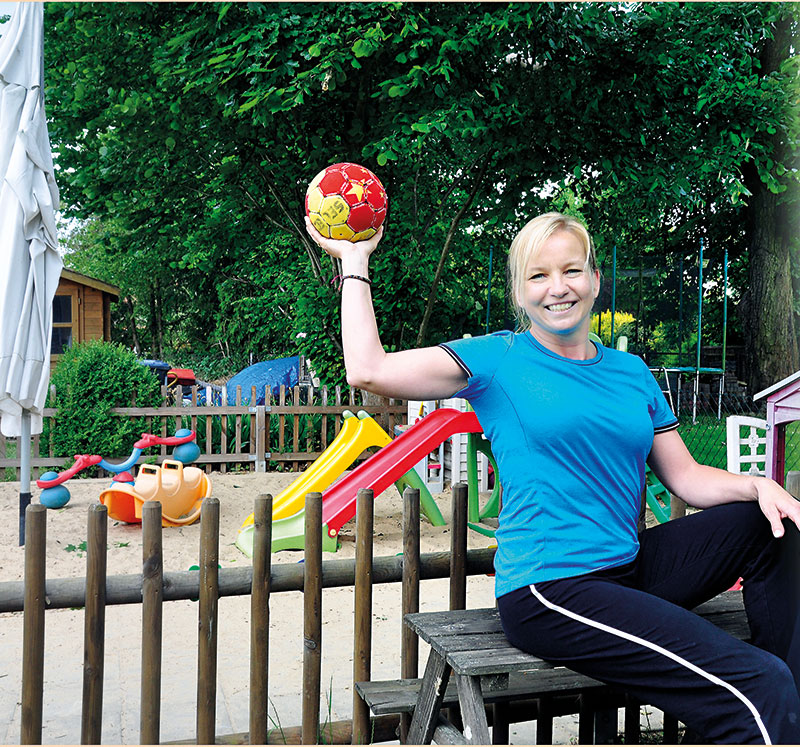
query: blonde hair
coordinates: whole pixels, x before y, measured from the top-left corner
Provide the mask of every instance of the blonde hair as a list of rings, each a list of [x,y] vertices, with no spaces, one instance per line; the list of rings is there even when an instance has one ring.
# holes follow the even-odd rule
[[[555,212],[548,212],[531,220],[521,229],[512,242],[508,260],[508,276],[509,288],[516,312],[519,329],[527,328],[529,321],[520,304],[524,289],[526,268],[541,250],[545,242],[557,231],[569,231],[578,239],[586,253],[586,266],[592,274],[598,269],[593,241],[583,223],[576,218]]]

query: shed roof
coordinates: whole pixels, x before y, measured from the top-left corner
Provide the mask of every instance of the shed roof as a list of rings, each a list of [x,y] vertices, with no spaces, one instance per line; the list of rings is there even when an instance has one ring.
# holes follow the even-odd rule
[[[109,284],[97,279],[69,270],[65,268],[61,273],[61,277],[79,284],[86,285],[108,293],[116,298],[120,297],[121,289],[116,286]]]

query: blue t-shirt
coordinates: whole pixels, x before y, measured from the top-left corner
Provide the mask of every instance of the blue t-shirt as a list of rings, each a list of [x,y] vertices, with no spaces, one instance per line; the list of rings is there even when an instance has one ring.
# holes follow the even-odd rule
[[[493,449],[503,487],[503,504],[496,536],[498,548],[495,560],[497,596],[534,583],[573,576],[631,561],[638,551],[637,524],[645,478],[645,463],[652,446],[654,434],[677,427],[677,421],[650,371],[641,358],[596,344],[597,354],[589,360],[570,360],[548,350],[529,333],[502,332],[442,344],[469,376],[467,386],[456,394],[470,401]]]

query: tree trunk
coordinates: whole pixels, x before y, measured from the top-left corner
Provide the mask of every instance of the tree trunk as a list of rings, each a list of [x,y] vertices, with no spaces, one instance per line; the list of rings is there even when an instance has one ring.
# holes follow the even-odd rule
[[[141,354],[142,349],[137,330],[133,303],[129,296],[124,296],[123,301],[124,305],[125,303],[126,315],[129,321],[132,343],[137,356]]]
[[[748,205],[747,244],[749,255],[749,286],[745,307],[745,337],[748,387],[751,394],[755,394],[798,370],[800,366],[797,338],[794,323],[790,253],[792,234],[794,200],[787,198],[787,193],[776,195],[770,192],[753,167],[749,165],[744,173],[746,186],[753,193]],[[778,69],[788,52],[790,33],[790,21],[788,17],[777,26],[774,39],[768,40],[761,55],[762,73],[766,75]],[[775,143],[778,161],[786,162],[784,141],[780,140]]]
[[[749,286],[746,309],[745,339],[748,383],[750,393],[755,394],[798,370],[798,345],[794,327],[789,240],[786,229],[788,222],[786,206],[778,204],[779,197],[770,193],[765,187],[757,187],[750,202],[750,214],[748,222]]]

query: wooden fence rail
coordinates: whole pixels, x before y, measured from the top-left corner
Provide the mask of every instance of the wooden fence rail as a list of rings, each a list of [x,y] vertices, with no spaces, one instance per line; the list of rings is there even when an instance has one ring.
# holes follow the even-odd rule
[[[366,410],[393,437],[395,426],[407,422],[407,406],[404,401],[378,397],[354,388],[297,386],[291,389],[282,386],[276,398],[267,386],[262,394],[253,386],[248,393],[237,387],[233,405],[227,405],[227,392],[217,393],[192,386],[190,396],[176,401],[175,392],[162,386],[163,404],[159,407],[120,407],[110,410],[113,417],[132,419],[139,423],[139,431],[170,437],[181,426],[195,431],[201,452],[196,462],[209,472],[214,469],[224,472],[233,467],[262,473],[269,469],[300,470],[319,456],[339,432],[346,411]],[[63,469],[72,463],[73,454],[58,454],[56,447],[58,429],[66,426],[58,418],[57,394],[51,391],[51,399],[57,406],[44,409],[44,432],[33,437],[31,464],[35,479],[44,471]],[[19,462],[15,440],[0,436],[0,476],[7,480],[19,480]],[[170,449],[164,445],[146,451],[138,463],[155,459],[159,463],[169,457]],[[130,453],[101,455],[112,461],[126,459]]]

